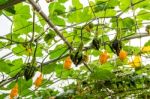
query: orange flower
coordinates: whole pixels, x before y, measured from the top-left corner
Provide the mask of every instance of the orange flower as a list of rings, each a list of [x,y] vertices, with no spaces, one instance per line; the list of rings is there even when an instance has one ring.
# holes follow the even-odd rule
[[[42,84],[42,80],[43,80],[42,74],[40,74],[40,76],[36,79],[34,83],[36,87],[38,87]]]
[[[18,93],[18,84],[16,83],[14,87],[12,89],[10,95],[10,99],[14,99],[12,98],[17,97]]]
[[[65,59],[64,64],[64,68],[67,69],[71,69],[71,66],[72,62],[69,56]]]
[[[99,60],[101,64],[102,64],[106,63],[109,57],[108,53],[106,51],[104,52],[99,56]]]
[[[127,56],[127,52],[123,50],[121,50],[119,54],[120,61],[121,59],[123,61]]]

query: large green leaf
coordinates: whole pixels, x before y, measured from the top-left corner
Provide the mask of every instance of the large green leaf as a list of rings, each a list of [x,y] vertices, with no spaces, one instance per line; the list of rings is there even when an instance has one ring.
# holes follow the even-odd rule
[[[19,94],[22,95],[26,95],[30,93],[31,92],[33,92],[28,89],[32,86],[32,79],[31,79],[28,81],[24,80],[26,79],[20,78],[18,80]]]
[[[112,17],[116,15],[116,11],[113,9],[108,9],[104,11],[103,10],[96,13],[94,14],[98,17]]]
[[[83,6],[80,2],[80,0],[72,0],[72,4],[74,8],[75,7],[77,9],[84,7]]]
[[[56,63],[51,63],[53,64],[49,64],[42,66],[42,71],[43,69],[42,73],[44,74],[48,74],[52,73],[55,69],[57,65]]]
[[[142,10],[138,13],[137,18],[137,19],[142,20],[150,20],[150,16],[149,18],[150,14],[149,12],[145,10]]]
[[[50,50],[49,54],[50,56],[50,58],[53,58],[51,59],[59,57],[60,55],[65,54],[65,52],[67,49],[67,47],[63,45],[60,45],[56,46],[57,47],[53,50]]]
[[[69,22],[77,22],[75,23],[85,22],[89,21],[92,17],[92,12],[88,9],[90,8],[84,8],[83,11],[79,10],[72,12],[68,14],[68,18]]]
[[[7,64],[8,63],[3,60],[0,60],[0,72],[2,72],[9,73],[10,71],[10,66]]]
[[[15,6],[16,15],[14,16],[19,16],[24,19],[27,19],[31,18],[30,9],[28,5],[24,5],[21,3],[16,5]],[[25,21],[26,20],[24,20],[24,21]]]
[[[112,79],[113,76],[114,78],[114,74],[111,72],[112,71],[106,68],[100,68],[98,67],[93,70],[95,70],[94,73],[91,74],[91,78],[97,80],[108,80]],[[107,65],[108,65],[108,64],[107,63]]]
[[[49,7],[50,16],[54,15],[57,15],[61,14],[65,12],[65,9],[64,5],[60,4],[62,3],[56,2],[52,2],[49,6]]]
[[[14,76],[22,69],[23,64],[23,60],[20,58],[18,59],[17,59],[13,61],[12,62],[12,66],[10,67],[11,71],[11,73],[9,75],[13,77]]]
[[[59,17],[56,15],[55,16],[51,16],[50,18],[55,25],[61,26],[65,26],[65,20],[63,18]]]
[[[0,5],[7,3],[7,2],[11,0],[0,0]]]

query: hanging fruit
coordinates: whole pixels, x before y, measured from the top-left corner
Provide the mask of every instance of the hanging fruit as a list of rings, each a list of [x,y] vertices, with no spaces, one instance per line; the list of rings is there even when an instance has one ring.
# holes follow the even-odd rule
[[[147,25],[145,30],[149,35],[150,33],[150,25]]]
[[[86,54],[87,55],[83,55],[83,61],[86,63],[88,63],[89,60],[89,56]]]
[[[119,56],[120,51],[122,47],[121,41],[120,41],[116,39],[112,42],[112,45],[110,46],[113,52],[117,54]]]
[[[85,30],[88,32],[92,32],[91,31],[93,27],[93,24],[91,23],[89,23],[89,24],[85,26]]]
[[[40,74],[40,76],[35,80],[34,84],[37,89],[42,83],[42,79],[43,80],[42,74]]]
[[[120,60],[124,61],[122,60],[126,59],[127,55],[127,52],[123,50],[121,50],[119,54],[119,55]]]
[[[16,83],[14,87],[12,89],[10,93],[10,99],[15,99],[13,98],[17,97],[18,93],[18,84]]]
[[[79,51],[71,53],[70,57],[71,57],[72,62],[77,66],[77,65],[81,64],[82,60],[83,60],[83,56],[82,52],[77,52]]]
[[[26,66],[24,70],[24,76],[27,81],[33,77],[36,69],[36,67],[32,66]]]
[[[99,59],[100,63],[102,64],[106,63],[109,57],[108,53],[105,51],[104,52],[100,54]]]
[[[30,48],[28,48],[27,51],[29,54],[30,56],[32,53],[32,49]]]
[[[83,55],[82,50],[84,45],[83,44],[82,39],[81,42],[78,47],[76,51],[71,52],[70,57],[73,63],[77,66],[82,63],[83,57]]]
[[[99,50],[101,41],[96,37],[95,37],[92,42],[93,47],[97,50]]]
[[[135,56],[133,60],[134,61],[129,62],[129,66],[130,65],[134,68],[139,68],[141,65],[141,56]]]
[[[70,58],[70,56],[69,56],[65,59],[64,64],[64,69],[71,69],[72,62]]]

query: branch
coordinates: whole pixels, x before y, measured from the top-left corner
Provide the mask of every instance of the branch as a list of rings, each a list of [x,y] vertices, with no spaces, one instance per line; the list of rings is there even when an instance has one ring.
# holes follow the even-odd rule
[[[19,44],[22,44],[31,42],[32,41],[28,41],[22,42],[17,41],[7,38],[6,38],[2,36],[0,36],[0,41],[1,39],[5,40]]]
[[[71,45],[64,37],[60,32],[55,26],[49,19],[46,15],[36,3],[32,0],[28,0],[29,2],[33,7],[43,18],[48,24],[56,33],[67,45],[69,48],[73,50],[73,47]]]
[[[128,40],[140,38],[150,36],[148,33],[142,33],[140,34],[139,34],[127,37],[120,39],[123,40]]]
[[[0,10],[10,7],[14,5],[22,2],[26,0],[12,0],[4,4],[0,5]]]

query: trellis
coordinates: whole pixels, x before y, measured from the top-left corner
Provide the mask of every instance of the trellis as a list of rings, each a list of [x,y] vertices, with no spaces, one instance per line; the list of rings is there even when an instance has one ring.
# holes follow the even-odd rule
[[[70,48],[70,50],[74,50],[74,48],[72,46],[66,39],[62,34],[62,33],[59,31],[64,30],[68,28],[71,28],[80,24],[81,24],[83,23],[74,24],[72,25],[59,30],[56,27],[46,15],[40,8],[36,3],[36,2],[32,0],[28,0],[28,1],[32,6],[34,9],[35,10],[39,13],[42,18],[46,21],[50,28],[54,30],[57,35],[61,38],[68,47],[68,51]],[[14,0],[11,2],[9,2],[5,4],[0,6],[0,10],[7,8],[10,6],[14,5],[21,2],[24,2],[24,0]],[[145,37],[149,36],[149,34],[145,32],[145,33],[135,35],[123,38],[121,39],[124,40],[128,40],[138,38]],[[19,79],[17,78],[21,75],[16,74],[14,77],[7,79],[6,79],[1,82],[0,81],[0,86],[3,86],[14,80]],[[67,55],[63,55],[55,59],[48,61],[44,63],[41,63],[43,64],[36,67],[40,68],[42,66],[46,65],[59,60],[60,59],[61,59],[69,55],[70,54],[65,54]],[[116,17],[118,20],[118,17],[124,13],[124,12],[130,8],[134,9],[132,7],[137,4],[145,1],[146,0],[142,0],[138,2],[137,2],[134,4],[132,4],[132,0],[131,1],[131,6],[129,6],[129,7],[125,9],[126,10],[122,12],[115,16],[111,16],[110,18],[112,17]],[[4,37],[0,37],[0,39],[5,39],[12,42],[12,43],[16,43],[20,44],[21,43],[26,43],[24,42],[20,42],[14,41],[10,39],[8,39]],[[90,46],[88,48],[86,47],[82,50],[92,49],[92,47]],[[92,20],[96,20],[100,18],[107,18],[105,17],[101,17],[97,18],[97,17],[94,19]],[[105,45],[105,42],[103,42],[102,45]],[[87,23],[85,24],[87,25],[91,22]],[[5,56],[4,57],[4,58],[9,55],[9,54]],[[132,16],[135,18],[136,18],[136,16]],[[27,42],[31,42],[32,40],[31,41],[27,41]],[[136,26],[138,25],[134,26],[137,28]],[[35,39],[36,40],[39,38]],[[89,7],[91,7],[90,5]]]

